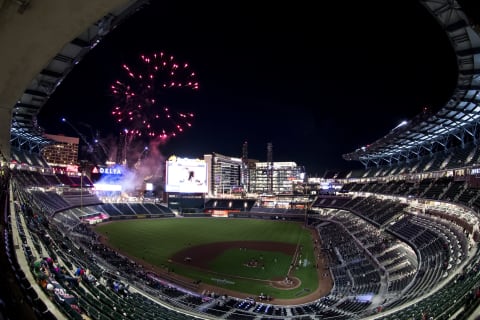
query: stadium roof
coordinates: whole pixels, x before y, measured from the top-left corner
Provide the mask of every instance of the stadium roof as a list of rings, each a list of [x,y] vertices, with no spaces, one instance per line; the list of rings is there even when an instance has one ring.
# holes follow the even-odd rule
[[[134,0],[128,2],[126,5],[109,13],[86,30],[80,35],[65,45],[62,49],[40,72],[32,81],[26,89],[13,108],[12,113],[12,119],[10,143],[12,147],[26,150],[32,152],[39,152],[43,146],[53,143],[50,139],[43,137],[43,131],[36,122],[37,116],[44,105],[52,94],[70,72],[90,50],[94,48],[107,34],[127,18],[144,6],[149,1],[145,0]]]
[[[407,162],[411,159],[416,159],[442,149],[446,150],[451,146],[464,144],[468,141],[477,141],[478,137],[477,127],[480,123],[480,41],[479,30],[472,24],[456,2],[447,0],[434,0],[430,1],[420,1],[439,22],[447,34],[457,58],[458,72],[457,85],[452,96],[446,104],[436,113],[426,109],[412,120],[404,122],[391,130],[388,134],[376,141],[342,156],[346,160],[352,160],[359,161],[367,167],[371,165],[388,165],[398,163]]]

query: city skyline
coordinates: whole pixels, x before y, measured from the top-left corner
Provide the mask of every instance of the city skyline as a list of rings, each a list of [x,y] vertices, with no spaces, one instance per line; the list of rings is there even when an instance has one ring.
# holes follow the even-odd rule
[[[209,8],[207,4],[190,5],[153,3],[114,30],[88,54],[63,82],[39,114],[39,124],[52,134],[72,134],[71,129],[55,121],[65,116],[81,130],[86,130],[83,122],[104,136],[119,133],[110,114],[113,104],[108,87],[121,73],[122,64],[130,64],[142,54],[165,51],[188,63],[197,73],[200,85],[198,92],[169,100],[171,110],[195,113],[191,128],[160,145],[160,152],[167,158],[173,154],[180,157],[199,157],[213,152],[236,157],[241,157],[243,142],[249,143],[249,158],[267,161],[267,143],[273,143],[273,161],[294,161],[312,175],[319,175],[328,170],[342,170],[362,167],[360,163],[346,162],[341,156],[380,138],[401,122],[412,118],[426,108],[438,109],[446,103],[456,84],[455,56],[444,32],[435,20],[420,3],[411,2],[398,5],[393,13],[386,4],[355,4],[347,12],[338,4],[324,5],[321,19],[312,5],[307,3],[294,8],[278,5],[274,8],[253,8],[250,3],[230,7]],[[389,13],[384,15],[374,14],[374,7]]]

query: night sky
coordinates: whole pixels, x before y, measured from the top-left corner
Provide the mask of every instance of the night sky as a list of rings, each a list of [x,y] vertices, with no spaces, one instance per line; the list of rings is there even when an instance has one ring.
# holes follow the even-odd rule
[[[419,114],[424,107],[437,109],[445,104],[456,84],[456,63],[453,51],[444,32],[427,10],[417,1],[403,1],[393,4],[388,1],[357,2],[352,3],[278,2],[269,7],[248,1],[227,2],[212,4],[177,1],[161,4],[156,1],[115,29],[80,62],[58,88],[39,114],[39,123],[48,133],[75,135],[71,128],[59,120],[64,116],[90,140],[92,136],[89,126],[102,137],[119,134],[120,130],[110,113],[114,104],[109,88],[114,81],[125,74],[121,64],[136,65],[140,55],[163,51],[181,61],[188,62],[199,78],[200,89],[179,94],[167,93],[170,110],[195,113],[192,127],[160,146],[160,152],[166,157],[174,154],[180,157],[196,158],[212,152],[241,158],[243,142],[248,142],[248,157],[262,161],[267,161],[267,143],[273,143],[273,161],[293,161],[305,167],[308,174],[320,176],[327,170],[341,170],[361,167],[361,163],[342,160],[342,155],[377,140],[401,122]]]

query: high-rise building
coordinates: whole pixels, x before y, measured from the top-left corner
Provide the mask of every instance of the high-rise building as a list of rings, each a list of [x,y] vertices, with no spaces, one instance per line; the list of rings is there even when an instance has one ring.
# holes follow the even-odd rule
[[[263,194],[261,193],[270,194],[293,194],[295,189],[295,185],[305,182],[305,167],[299,166],[294,162],[257,162],[253,168],[253,165],[249,172],[250,180],[249,189],[251,193]]]
[[[41,152],[42,155],[49,165],[54,166],[78,165],[78,161],[79,137],[70,137],[62,135],[58,135],[44,134],[44,137],[52,140],[56,142],[56,143],[45,147]]]
[[[209,194],[215,196],[222,194],[242,193],[243,187],[241,184],[241,179],[242,159],[240,158],[225,156],[217,153],[213,153],[208,155],[204,155],[204,159],[207,164],[207,169],[210,173],[210,187]]]
[[[251,159],[246,159],[245,155],[241,158],[231,157],[215,153],[203,155],[206,162],[209,182],[209,196],[252,194],[294,194],[298,188],[297,185],[304,183],[306,177],[304,166],[299,166],[294,162],[272,162],[274,161],[261,162]]]

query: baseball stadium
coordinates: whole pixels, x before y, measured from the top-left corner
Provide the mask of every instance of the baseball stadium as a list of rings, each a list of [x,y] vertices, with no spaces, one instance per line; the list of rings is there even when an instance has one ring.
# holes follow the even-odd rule
[[[450,98],[437,110],[426,109],[371,143],[343,155],[343,160],[361,163],[361,169],[327,172],[322,178],[306,179],[305,170],[292,162],[274,162],[269,144],[266,163],[248,159],[248,144],[242,145],[243,155],[238,158],[215,153],[205,154],[202,160],[172,156],[153,169],[156,174],[143,170],[148,149],[129,159],[128,130],[119,139],[116,162],[107,164],[98,161],[105,150],[85,161],[78,161],[79,139],[87,140],[68,120],[64,120],[81,138],[47,135],[35,124],[35,118],[50,96],[81,59],[112,30],[147,5],[147,1],[108,0],[100,2],[85,0],[81,10],[51,1],[0,1],[0,12],[4,22],[0,28],[1,43],[19,43],[2,48],[0,84],[0,171],[2,220],[0,319],[76,320],[197,319],[260,320],[291,319],[299,320],[396,319],[474,320],[480,316],[480,151],[478,147],[480,116],[480,27],[471,21],[467,12],[456,0],[418,0],[425,8],[425,19],[435,20],[448,38],[457,60],[456,86]],[[28,50],[41,37],[48,38],[35,50]],[[58,165],[64,159],[74,159],[75,164]]]

